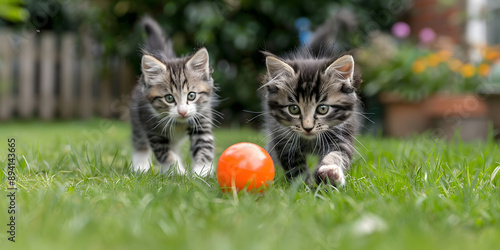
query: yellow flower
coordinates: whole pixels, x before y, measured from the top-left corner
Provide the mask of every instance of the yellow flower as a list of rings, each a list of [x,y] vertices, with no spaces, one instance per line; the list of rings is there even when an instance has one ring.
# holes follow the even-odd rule
[[[424,72],[426,68],[426,63],[422,60],[416,59],[418,60],[414,61],[412,68],[412,72],[419,74],[420,73]]]
[[[470,78],[470,77],[474,76],[475,72],[476,72],[476,68],[471,64],[465,64],[460,68],[460,72],[462,76],[466,78]]]
[[[459,72],[463,64],[461,61],[455,58],[451,58],[447,63],[450,70],[454,72]]]
[[[436,54],[433,54],[429,55],[427,59],[428,65],[432,67],[436,67],[441,61],[442,63],[442,59]]]
[[[448,50],[441,50],[437,52],[437,57],[438,55],[441,60],[442,61],[446,61],[451,58],[452,54],[452,52]]]
[[[486,60],[490,61],[494,61],[500,58],[500,53],[496,48],[492,47],[487,47],[483,49],[483,55]]]
[[[489,74],[490,70],[490,65],[486,64],[487,63],[484,63],[480,64],[477,68],[478,74],[481,76],[487,76]]]

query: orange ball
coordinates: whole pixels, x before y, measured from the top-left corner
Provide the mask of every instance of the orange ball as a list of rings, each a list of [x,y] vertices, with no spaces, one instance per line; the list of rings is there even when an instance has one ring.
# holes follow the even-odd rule
[[[238,191],[245,189],[249,191],[261,188],[262,186],[267,187],[269,183],[274,179],[275,171],[274,164],[271,157],[266,150],[259,146],[252,143],[243,142],[232,145],[223,152],[219,159],[217,169],[217,179],[221,187],[224,192],[230,191],[234,188]]]

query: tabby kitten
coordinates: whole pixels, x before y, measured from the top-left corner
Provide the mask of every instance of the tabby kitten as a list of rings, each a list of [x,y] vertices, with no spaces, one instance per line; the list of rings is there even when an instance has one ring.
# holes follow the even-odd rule
[[[341,57],[313,55],[307,47],[286,58],[280,58],[272,54],[265,52],[266,58],[267,73],[264,77],[263,91],[262,95],[265,120],[265,126],[270,138],[268,149],[280,162],[286,173],[287,178],[291,179],[302,175],[306,183],[311,184],[312,176],[306,164],[306,154],[313,154],[319,156],[319,162],[314,172],[314,179],[316,183],[330,183],[338,187],[345,185],[345,171],[350,168],[353,151],[354,133],[358,123],[356,110],[360,104],[355,91],[361,82],[360,77],[354,72],[354,61],[352,56],[346,55]]]
[[[159,24],[149,17],[145,17],[142,21],[147,37],[142,59],[142,74],[137,85],[133,91],[131,110],[132,135],[134,152],[133,157],[133,170],[140,172],[149,170],[151,165],[150,155],[152,150],[161,167],[161,172],[165,172],[175,165],[175,172],[183,174],[186,170],[181,161],[178,150],[182,142],[189,136],[191,144],[192,169],[197,175],[206,176],[212,172],[212,165],[214,157],[214,138],[212,134],[212,106],[215,101],[214,84],[211,75],[213,71],[209,65],[209,54],[205,48],[200,49],[194,54],[187,57],[177,58],[173,50],[171,41],[167,40]]]

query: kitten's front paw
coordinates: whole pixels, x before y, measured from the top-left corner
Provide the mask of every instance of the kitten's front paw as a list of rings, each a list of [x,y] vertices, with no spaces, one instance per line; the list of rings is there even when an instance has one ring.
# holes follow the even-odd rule
[[[342,187],[345,183],[345,178],[342,167],[341,167],[337,165],[323,165],[317,170],[316,175],[316,181],[318,185],[320,182],[333,184],[337,187]]]
[[[139,163],[133,164],[133,171],[138,173],[147,172],[150,168],[150,164],[147,162],[142,162],[144,163]]]
[[[167,163],[161,164],[161,170],[160,168],[161,173],[166,174],[180,175],[184,175],[185,173],[186,172],[183,164],[178,157],[176,157],[174,158],[177,159],[170,163]]]
[[[149,152],[134,152],[133,156],[132,165],[134,172],[145,172],[149,170],[151,166],[151,162]]]
[[[211,175],[210,174],[212,173],[212,165],[197,165],[193,167],[193,172],[197,175],[202,177],[206,177]]]

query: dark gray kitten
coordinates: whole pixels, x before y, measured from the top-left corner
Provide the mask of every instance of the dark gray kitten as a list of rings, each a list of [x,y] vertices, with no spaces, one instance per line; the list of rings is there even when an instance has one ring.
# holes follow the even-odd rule
[[[192,170],[197,174],[204,176],[211,174],[214,155],[214,139],[212,133],[212,106],[215,98],[213,80],[211,76],[212,70],[209,65],[209,55],[206,49],[202,48],[193,55],[187,57],[177,58],[172,48],[171,42],[166,39],[162,29],[153,19],[145,17],[142,22],[148,37],[142,59],[142,74],[138,83],[133,92],[131,111],[132,134],[134,151],[133,156],[133,170],[138,171],[146,171],[150,169],[151,163],[150,155],[152,150],[161,167],[161,173],[169,170],[171,166],[176,166],[175,173],[185,173],[185,169],[181,161],[178,150],[182,142],[189,136],[191,144]]]
[[[349,55],[338,57],[330,55],[313,55],[310,48],[304,48],[286,58],[281,58],[266,52],[266,59],[267,73],[264,78],[263,93],[262,97],[265,117],[265,126],[270,138],[268,149],[281,164],[290,180],[302,174],[309,185],[312,181],[311,174],[306,164],[306,154],[313,154],[319,156],[319,162],[314,172],[315,183],[325,182],[339,187],[345,184],[345,171],[350,168],[353,151],[354,134],[358,123],[357,118],[359,100],[355,91],[361,81],[359,76],[355,74],[353,57]]]

